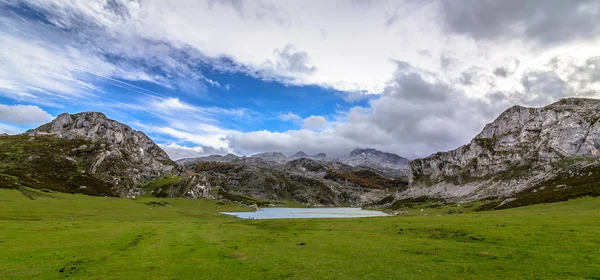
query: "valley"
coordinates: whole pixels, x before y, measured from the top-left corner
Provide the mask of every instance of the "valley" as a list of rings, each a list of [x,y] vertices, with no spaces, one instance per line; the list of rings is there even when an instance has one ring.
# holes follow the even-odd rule
[[[348,1],[260,0],[0,0],[0,280],[61,279],[216,279],[304,280],[389,279],[600,279],[600,0],[555,1],[407,0]]]

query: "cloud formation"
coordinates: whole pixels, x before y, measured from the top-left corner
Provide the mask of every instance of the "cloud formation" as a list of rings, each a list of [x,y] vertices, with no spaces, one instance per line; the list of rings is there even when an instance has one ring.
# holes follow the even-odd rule
[[[327,125],[327,121],[324,117],[320,116],[313,116],[315,115],[307,117],[303,121],[303,125],[301,126],[305,129],[320,130],[324,129]]]
[[[452,1],[441,1],[441,11],[449,31],[454,32],[468,34],[478,39],[496,39],[500,37],[508,38],[521,37],[531,39],[540,44],[562,44],[572,40],[592,38],[600,36],[600,2],[592,0],[564,1],[560,0],[531,0],[527,1],[513,0],[498,1],[492,0],[467,0],[458,2]]]
[[[36,106],[26,105],[8,105],[0,104],[0,122],[4,122],[12,124],[21,125],[39,125],[52,120],[52,116],[48,113],[42,109]]]
[[[412,157],[418,157],[464,144],[503,110],[513,105],[541,106],[567,96],[598,97],[600,88],[600,62],[597,47],[600,43],[600,4],[596,1],[518,0],[412,1],[253,1],[219,0],[166,2],[155,0],[139,1],[101,0],[79,1],[22,1],[0,0],[0,97],[16,104],[32,104],[42,111],[65,109],[81,104],[117,111],[134,121],[135,126],[153,135],[173,157],[230,152],[245,154],[267,151],[325,153],[341,157],[355,147],[371,147]],[[238,107],[234,99],[223,93],[232,88],[248,88],[246,100],[258,95],[302,95],[305,88],[318,87],[333,96],[341,95],[340,103],[330,108],[318,108],[318,100],[310,109],[278,104],[254,110]],[[217,80],[204,69],[224,75],[240,74],[253,81]],[[291,93],[276,91],[263,94],[271,82],[298,90]]]

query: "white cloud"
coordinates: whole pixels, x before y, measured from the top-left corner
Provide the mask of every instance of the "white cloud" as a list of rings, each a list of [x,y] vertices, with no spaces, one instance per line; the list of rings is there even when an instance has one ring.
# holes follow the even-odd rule
[[[297,121],[302,120],[300,119],[302,118],[297,115],[290,112],[283,114],[279,114],[278,118],[283,121]]]
[[[18,127],[0,122],[0,134],[4,133],[9,134],[16,134],[22,132],[24,130]]]
[[[319,130],[324,129],[327,125],[327,121],[324,117],[320,116],[313,116],[315,115],[307,117],[303,121],[303,126],[301,126],[305,129],[310,129]]]
[[[203,146],[189,147],[180,145],[173,143],[167,144],[159,144],[160,147],[168,154],[171,159],[176,160],[184,158],[192,158],[211,155],[218,154],[222,155],[227,154],[227,151],[215,149],[211,147],[201,147]]]
[[[109,65],[87,53],[67,52],[68,57],[81,58],[91,68],[108,68],[100,74],[153,82],[171,86],[174,81],[200,81],[216,87],[222,86],[194,70],[194,63],[211,62],[218,69],[236,69],[261,77],[299,85],[319,85],[353,93],[381,93],[393,77],[396,60],[405,61],[426,71],[438,73],[439,78],[447,82],[458,81],[465,71],[476,67],[491,73],[517,59],[521,64],[512,74],[519,77],[529,69],[541,69],[550,56],[572,54],[583,60],[596,53],[600,23],[594,15],[600,8],[592,2],[565,5],[557,2],[536,1],[532,4],[520,1],[451,3],[431,0],[425,4],[413,1],[274,1],[199,1],[185,0],[174,3],[159,1],[60,1],[45,0],[26,2],[36,9],[48,13],[48,20],[57,26],[71,30],[85,30],[96,51],[159,69],[169,74],[157,77],[121,64]],[[521,79],[492,75],[488,78],[512,90],[519,89]],[[481,96],[491,88],[483,84],[464,88],[467,95]],[[26,33],[31,32],[14,23],[22,21],[15,18],[6,25]],[[234,62],[219,66],[222,57],[230,58]],[[560,32],[553,36],[552,29],[560,26]],[[562,13],[566,16],[556,21],[555,16]],[[538,11],[538,21],[530,19]],[[65,51],[55,48],[60,57]],[[498,17],[488,15],[498,10]],[[512,27],[521,27],[511,33]],[[564,40],[556,40],[559,34]],[[65,83],[53,86],[65,87]],[[481,25],[471,23],[479,20]]]
[[[198,111],[198,108],[189,104],[180,101],[179,98],[176,98],[172,97],[174,98],[157,99],[152,101],[151,104],[152,108],[162,111],[180,110],[185,111]]]
[[[22,125],[38,125],[52,120],[52,116],[48,113],[42,109],[37,106],[27,105],[8,105],[0,104],[0,122],[4,122]]]

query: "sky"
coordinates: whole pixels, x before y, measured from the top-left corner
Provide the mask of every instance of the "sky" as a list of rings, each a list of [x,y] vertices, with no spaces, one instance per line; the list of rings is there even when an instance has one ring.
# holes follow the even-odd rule
[[[249,155],[260,152],[277,151],[290,155],[298,151],[314,154],[323,152],[332,157],[344,157],[354,148],[374,148],[413,159],[452,149],[467,143],[504,110],[514,105],[540,107],[566,97],[600,97],[600,1],[528,0],[405,0],[352,0],[254,1],[232,0],[40,0],[32,1],[0,0],[0,133],[20,133],[50,121],[62,112],[101,111],[109,117],[146,133],[174,159],[215,154]]]

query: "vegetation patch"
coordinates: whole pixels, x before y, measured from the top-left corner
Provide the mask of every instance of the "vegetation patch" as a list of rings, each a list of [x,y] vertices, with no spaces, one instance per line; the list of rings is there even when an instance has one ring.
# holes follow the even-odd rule
[[[467,236],[467,233],[461,230],[456,230],[444,228],[410,228],[408,231],[414,234],[427,237],[427,238],[436,239],[454,238]]]
[[[24,135],[14,135],[0,137],[0,188],[15,188],[26,187],[38,189],[48,189],[61,192],[72,193],[79,193],[102,196],[115,196],[112,183],[103,180],[87,172],[91,166],[91,160],[97,151],[92,142],[82,139],[61,139],[50,135],[32,137]]]
[[[325,178],[330,180],[350,182],[355,184],[364,188],[379,189],[405,189],[407,186],[407,182],[398,178],[390,178],[382,176],[372,171],[366,170],[361,170],[353,172],[346,173],[334,171],[331,170],[326,172]]]
[[[493,137],[491,138],[476,138],[474,139],[479,146],[483,147],[483,148],[493,152],[494,150],[494,148],[497,142],[497,137]]]
[[[227,163],[219,162],[197,162],[192,169],[196,172],[205,172],[222,173],[226,173],[231,171],[237,167],[236,165]]]
[[[600,165],[593,165],[581,169],[564,171],[554,178],[544,182],[540,183],[533,187],[514,195],[511,199],[504,201],[496,201],[485,204],[477,208],[476,211],[481,211],[512,208],[543,203],[548,203],[564,201],[585,196],[595,197],[600,196]]]
[[[428,197],[424,196],[413,198],[408,198],[397,200],[392,203],[389,208],[393,210],[406,209],[415,208],[416,206],[432,208],[442,204],[443,202],[441,199]]]
[[[236,202],[239,202],[245,205],[254,205],[254,204],[260,207],[269,205],[271,203],[267,201],[263,201],[257,198],[239,194],[233,194],[221,189],[218,189],[217,192],[219,195],[228,200]]]
[[[151,206],[166,206],[171,207],[171,204],[165,201],[148,201],[150,202],[146,202],[145,204]]]

